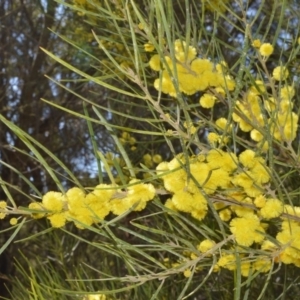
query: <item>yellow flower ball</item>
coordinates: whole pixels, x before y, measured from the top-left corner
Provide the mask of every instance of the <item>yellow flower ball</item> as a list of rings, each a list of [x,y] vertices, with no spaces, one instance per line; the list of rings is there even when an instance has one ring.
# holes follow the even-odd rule
[[[258,47],[259,49],[261,45],[261,41],[259,39],[255,39],[252,43],[252,45],[253,47],[258,49]]]
[[[150,43],[146,43],[145,45],[144,43],[144,50],[147,52],[153,52],[155,49],[154,45]]]
[[[205,93],[203,96],[202,95],[199,101],[201,106],[205,108],[212,108],[214,106],[216,99],[216,97],[210,94]]]
[[[57,213],[47,217],[50,221],[52,227],[56,228],[60,228],[64,226],[66,222],[66,213],[64,212],[62,213]]]
[[[207,138],[208,142],[211,144],[217,143],[219,141],[220,137],[219,135],[213,132],[209,132],[211,133],[208,133]]]
[[[185,277],[188,278],[190,277],[192,273],[190,269],[186,269],[183,274],[184,274]]]
[[[42,199],[42,203],[45,209],[51,211],[58,212],[62,211],[62,210],[64,206],[64,197],[62,193],[58,192],[50,191],[44,195]]]
[[[157,54],[156,54],[152,56],[149,62],[149,66],[150,66],[152,70],[157,71],[159,71],[161,68],[161,59],[159,55]]]
[[[232,254],[224,254],[222,253],[218,261],[217,265],[220,267],[222,267],[232,271],[236,269],[236,256]]]
[[[152,158],[153,162],[156,164],[158,164],[162,162],[162,158],[161,155],[157,154],[155,154]]]
[[[274,50],[273,46],[269,43],[265,43],[260,46],[259,51],[261,55],[266,57],[270,56],[273,52]]]
[[[276,67],[273,71],[273,78],[278,81],[287,79],[288,75],[289,77],[289,72],[287,68],[282,66],[280,66]]]
[[[34,210],[40,211],[42,212],[40,213],[36,212],[32,212],[31,216],[34,220],[35,219],[43,218],[46,214],[41,211],[46,210],[45,209],[43,205],[41,204],[43,203],[34,202],[29,204],[28,208]]]
[[[254,201],[255,206],[259,208],[260,208],[264,207],[266,203],[266,198],[262,195],[260,195],[256,197]]]
[[[197,247],[197,248],[201,253],[205,253],[214,247],[217,244],[212,240],[211,240],[205,239],[207,240],[203,240]]]
[[[258,257],[253,263],[253,268],[258,271],[264,273],[268,272],[271,268],[272,266],[272,262],[270,258],[266,257]]]
[[[263,227],[260,224],[259,218],[256,215],[252,214],[248,214],[243,217],[239,218],[234,218],[230,223],[230,231],[234,234],[236,241],[239,245],[249,247],[255,242],[259,243],[263,241],[264,237],[263,233],[264,231]],[[258,232],[263,232],[261,233]]]
[[[265,202],[267,203],[261,208],[260,213],[263,218],[268,219],[275,218],[279,216],[283,213],[283,205],[281,201],[277,199],[269,199]]]
[[[252,168],[254,166],[255,162],[254,157],[255,159],[255,152],[249,149],[248,149],[244,151],[239,155],[239,160],[243,165],[245,167]]]
[[[222,221],[227,222],[231,219],[232,215],[232,211],[229,209],[224,209],[219,212],[219,216]]]
[[[264,136],[257,130],[256,129],[252,129],[250,133],[250,135],[252,139],[253,140],[257,142],[261,141],[262,140]]]
[[[218,118],[220,119],[217,119],[215,123],[216,123],[217,127],[218,127],[223,130],[225,130],[227,125],[227,119],[223,118]],[[228,129],[230,128],[228,125]]]
[[[16,218],[11,218],[10,221],[10,225],[12,225],[12,226],[17,224],[18,223],[18,219]]]
[[[281,99],[290,100],[294,97],[295,93],[295,88],[292,86],[285,85],[287,86],[282,86],[280,90],[280,95]]]

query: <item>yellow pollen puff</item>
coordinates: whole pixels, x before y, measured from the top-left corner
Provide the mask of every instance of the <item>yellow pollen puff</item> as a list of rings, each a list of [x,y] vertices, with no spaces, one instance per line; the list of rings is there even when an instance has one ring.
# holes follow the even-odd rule
[[[161,68],[161,59],[159,55],[157,54],[156,54],[152,56],[149,62],[149,66],[150,66],[152,70],[157,71],[159,71]]]
[[[258,130],[254,129],[252,131],[251,129],[250,135],[252,139],[253,140],[257,142],[261,141],[263,138],[263,136]]]
[[[256,270],[260,272],[264,273],[268,272],[271,268],[272,266],[272,262],[270,258],[266,257],[257,257],[255,261],[253,262],[253,266],[254,270]]]
[[[229,221],[231,219],[232,215],[232,211],[229,209],[224,209],[220,211],[219,214],[221,220],[225,222]]]
[[[84,299],[89,300],[107,300],[107,298],[105,294],[89,294],[91,295],[86,295],[88,296],[84,297]]]
[[[222,267],[232,271],[236,269],[236,256],[232,254],[222,254],[217,264],[220,267]]]
[[[289,72],[287,68],[282,66],[280,66],[276,67],[273,71],[273,78],[278,81],[287,79],[288,75],[289,77]]]
[[[6,201],[2,200],[1,202],[0,200],[0,209],[5,209],[7,205]]]
[[[199,101],[200,105],[205,108],[212,108],[214,106],[216,99],[216,97],[210,94],[205,93],[203,96],[202,95]]]
[[[207,138],[208,142],[211,144],[217,143],[219,141],[220,137],[219,135],[213,132],[209,132],[211,133],[208,133]]]
[[[216,124],[220,129],[225,130],[227,125],[227,119],[223,118],[218,118],[220,119],[217,119],[215,123],[216,123]],[[228,128],[230,128],[229,125]]]
[[[261,45],[261,41],[259,39],[255,39],[252,43],[252,45],[253,47],[258,49],[258,47],[259,49]]]
[[[280,93],[280,97],[283,99],[289,100],[293,98],[295,94],[295,90],[293,86],[289,86],[287,85],[282,87],[281,86]]]
[[[147,52],[153,52],[155,49],[154,45],[151,43],[148,43],[144,44],[144,50]]]
[[[29,204],[28,208],[33,210],[42,211],[40,212],[32,212],[31,218],[32,217],[34,219],[38,219],[44,217],[45,215],[45,213],[43,213],[44,208],[45,209],[42,204],[37,202],[34,202]]]
[[[261,55],[266,57],[270,56],[273,52],[274,50],[273,46],[269,43],[265,43],[260,46],[259,51]]]
[[[144,30],[145,27],[143,23],[139,23],[138,26],[138,27],[140,30]]]
[[[190,269],[188,269],[183,272],[185,273],[183,273],[186,278],[189,278],[190,277],[192,273]]]
[[[254,203],[256,207],[261,208],[265,206],[266,202],[266,198],[262,195],[261,195],[257,197],[256,197],[254,201]]]
[[[255,159],[255,152],[249,149],[248,149],[244,151],[239,155],[239,160],[243,165],[244,166],[250,168],[254,166],[255,162],[254,157]]]
[[[264,237],[265,236],[261,233],[264,233],[264,229],[260,224],[259,218],[256,215],[252,214],[248,214],[243,217],[239,218],[234,218],[230,223],[230,231],[234,234],[236,241],[239,245],[249,247],[255,242],[259,243],[263,241]]]
[[[64,212],[60,213],[56,213],[52,215],[47,217],[50,221],[52,227],[56,228],[60,228],[64,226],[67,220],[66,217],[67,214]]]
[[[152,158],[153,162],[156,164],[158,164],[162,162],[162,158],[161,155],[157,154],[155,154]]]
[[[42,203],[45,209],[48,210],[56,212],[61,212],[64,206],[64,197],[62,193],[58,192],[50,191],[44,195],[42,199]]]
[[[281,201],[277,199],[269,199],[265,202],[267,203],[261,208],[260,213],[263,218],[268,219],[275,218],[279,216],[283,213],[283,205]]]
[[[203,240],[197,247],[197,248],[201,253],[205,253],[213,248],[216,244],[214,241],[206,239],[207,240]]]
[[[12,225],[12,226],[17,224],[18,223],[18,219],[16,218],[11,218],[10,221],[10,225]]]

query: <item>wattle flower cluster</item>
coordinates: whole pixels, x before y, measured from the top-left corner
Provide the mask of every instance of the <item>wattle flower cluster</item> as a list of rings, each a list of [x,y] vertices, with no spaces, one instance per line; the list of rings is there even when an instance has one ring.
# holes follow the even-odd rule
[[[267,95],[265,84],[261,81],[256,81],[254,86],[251,87],[245,95],[243,100],[236,101],[236,111],[233,115],[233,120],[238,123],[241,130],[245,132],[249,132],[252,139],[257,142],[267,141],[261,129],[259,128],[270,128],[270,132],[276,140],[288,142],[295,140],[298,124],[298,115],[292,111],[293,107],[292,99],[295,94],[294,86],[283,85],[279,88],[278,94],[276,98]],[[278,75],[276,69],[276,79]]]
[[[87,194],[79,188],[75,187],[70,189],[64,194],[58,192],[50,191],[44,195],[41,202],[34,202],[29,205],[29,209],[33,210],[32,217],[37,218],[47,217],[50,221],[52,226],[57,228],[62,227],[69,221],[73,221],[78,228],[83,228],[99,222],[105,218],[111,212],[116,215],[120,215],[131,209],[135,211],[139,211],[145,208],[148,201],[152,200],[155,196],[155,190],[153,185],[141,183],[137,180],[131,180],[126,191],[122,191],[115,185],[100,184],[91,192]]]
[[[188,95],[192,95],[200,91],[204,91],[210,87],[225,87],[229,90],[233,90],[235,87],[235,83],[232,78],[222,70],[226,69],[219,65],[214,66],[212,62],[207,59],[198,58],[196,48],[188,45],[183,41],[177,39],[174,44],[175,61],[168,54],[162,58],[157,54],[152,56],[149,62],[150,67],[155,71],[162,71],[162,75],[154,81],[154,86],[156,89],[172,96],[173,97],[177,97],[177,92],[179,91]],[[178,82],[178,91],[175,87],[174,82]]]
[[[248,247],[260,245],[262,251],[273,251],[269,254],[261,255],[254,261],[246,254],[229,254],[230,251],[222,250],[218,261],[214,268],[215,272],[222,268],[236,270],[236,255],[240,256],[243,276],[248,276],[253,271],[268,272],[272,265],[272,257],[275,257],[275,261],[300,266],[300,207],[293,207],[289,205],[284,205],[279,199],[266,196],[267,192],[266,186],[270,180],[270,171],[266,165],[266,161],[261,157],[256,156],[255,152],[251,150],[246,150],[237,157],[234,153],[229,153],[221,150],[213,149],[204,154],[187,158],[180,154],[169,162],[163,162],[157,166],[157,173],[163,180],[165,189],[173,195],[165,204],[169,209],[190,214],[198,220],[204,219],[208,212],[208,197],[212,200],[221,220],[228,222],[230,230],[238,247]],[[268,221],[279,217],[284,218],[282,224],[282,230],[276,235],[277,245],[267,240]],[[215,241],[205,240],[199,244],[198,250],[203,253],[207,252],[217,244]],[[282,213],[299,217],[299,221],[291,220]],[[186,269],[185,277],[190,273]],[[196,254],[190,257],[194,259]]]
[[[225,221],[229,220],[233,214],[241,218],[249,214],[254,214],[255,204],[255,199],[262,196],[265,191],[264,184],[268,183],[270,179],[269,171],[263,158],[255,156],[255,152],[250,150],[246,150],[237,157],[234,153],[230,153],[217,149],[211,149],[208,153],[188,158],[188,169],[186,159],[183,155],[179,155],[169,162],[163,162],[157,166],[157,173],[162,177],[165,189],[173,194],[172,198],[167,202],[167,206],[183,212],[191,213],[192,216],[200,220],[204,218],[207,212],[207,202],[206,197],[212,195],[222,195],[223,199],[228,199],[236,203],[236,205],[225,205],[221,201],[216,204],[216,209],[220,210],[220,218]],[[274,213],[277,217],[282,211],[282,206]],[[268,207],[264,213],[265,218],[269,218]],[[247,241],[241,243],[245,245],[252,245]],[[265,205],[270,202],[266,201]],[[272,211],[273,207],[269,209]],[[248,220],[249,223],[253,222]]]

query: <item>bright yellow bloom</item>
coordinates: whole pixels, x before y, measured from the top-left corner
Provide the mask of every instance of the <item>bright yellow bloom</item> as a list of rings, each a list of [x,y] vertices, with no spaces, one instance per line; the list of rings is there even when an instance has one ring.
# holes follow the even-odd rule
[[[219,141],[220,137],[219,135],[213,132],[209,132],[211,133],[208,133],[207,138],[208,142],[211,144],[217,143]]]
[[[63,213],[56,213],[52,215],[47,217],[50,221],[52,227],[57,228],[63,227],[65,224],[67,220],[66,217],[67,216],[65,212],[61,212]]]
[[[161,68],[161,60],[159,55],[157,54],[156,54],[152,56],[149,62],[149,66],[150,66],[152,70],[157,71],[159,71]]]
[[[216,243],[212,240],[205,239],[207,240],[203,240],[197,247],[198,250],[202,253],[204,253],[208,251],[213,248],[216,244]]]
[[[140,30],[144,30],[144,28],[145,28],[143,23],[139,23],[138,26],[138,27]]]
[[[280,66],[276,67],[273,71],[273,78],[278,81],[283,80],[284,80],[289,76],[289,72],[287,68],[285,67]]]
[[[287,214],[291,214],[289,215],[300,217],[300,207],[298,206],[284,205],[283,212]]]
[[[15,225],[18,223],[18,219],[16,218],[11,218],[10,221],[10,225],[14,226]]]
[[[242,276],[247,277],[249,276],[251,269],[251,263],[248,261],[241,261],[241,272]]]
[[[221,220],[225,222],[229,221],[231,219],[232,215],[232,211],[229,209],[224,209],[222,210],[218,213]]]
[[[272,252],[277,250],[278,246],[272,242],[268,240],[266,240],[262,243],[261,248],[263,250],[268,251],[272,251]]]
[[[266,57],[270,56],[273,52],[274,50],[273,46],[269,43],[265,43],[260,46],[259,51],[261,55]]]
[[[59,192],[50,191],[44,195],[42,199],[42,203],[45,209],[51,211],[55,212],[59,212],[63,210],[64,205],[65,201],[63,194]]]
[[[38,212],[32,212],[31,216],[34,220],[35,219],[43,218],[46,214],[42,212],[43,211],[45,210],[44,205],[43,207],[42,203],[34,202],[29,204],[28,208],[33,210],[42,211],[40,212],[42,213]]]
[[[249,149],[248,149],[244,151],[239,155],[239,160],[243,165],[245,167],[250,168],[254,167],[255,163],[255,161],[254,159],[256,154],[255,153],[255,152]]]
[[[293,86],[291,86],[285,85],[287,86],[282,86],[280,90],[280,95],[281,99],[291,100],[294,96],[295,94],[295,90]]]
[[[188,278],[190,277],[192,273],[190,269],[186,269],[183,274],[184,274],[185,277]]]
[[[187,45],[185,41],[182,41],[178,39],[174,43],[175,56],[178,61],[183,62],[188,62],[192,60],[196,57],[197,52],[195,48],[189,45],[187,49]]]
[[[155,154],[152,158],[152,159],[155,164],[160,164],[158,163],[162,162],[162,158],[161,155],[157,154]]]
[[[283,205],[281,201],[277,199],[268,199],[265,205],[261,208],[260,213],[263,218],[268,219],[275,218],[279,216],[283,213]]]
[[[224,61],[220,61],[215,67],[216,71],[220,74],[224,74],[224,72],[226,72],[228,68],[228,66],[226,62]]]
[[[264,207],[266,203],[266,199],[263,195],[259,195],[259,196],[255,198],[254,203],[256,207],[260,208]]]
[[[213,149],[208,152],[207,157],[207,159],[206,157],[209,166],[211,169],[220,168],[228,172],[231,172],[237,169],[237,165],[238,161],[237,156],[233,153],[228,153],[218,149]]]
[[[176,211],[177,211],[176,207],[173,202],[172,199],[168,198],[170,199],[166,199],[168,200],[166,201],[164,206],[171,210]]]
[[[1,202],[0,200],[0,209],[5,209],[7,205],[6,201],[2,200]]]
[[[255,129],[252,129],[250,133],[250,135],[252,139],[253,140],[257,142],[261,141],[262,140],[264,136],[259,131]]]
[[[222,252],[222,254],[218,261],[217,265],[220,267],[222,267],[232,271],[236,269],[236,261],[237,257],[235,255],[231,254],[223,254]]]
[[[128,182],[131,184],[136,183],[135,185],[128,187],[127,195],[120,199],[114,199],[110,202],[111,210],[115,215],[120,215],[124,213],[131,208],[135,211],[139,211],[143,210],[146,206],[147,202],[153,199],[155,195],[155,189],[153,185],[149,184],[140,183],[135,179]]]
[[[284,221],[283,223],[283,230],[277,234],[276,239],[282,244],[282,248],[283,250],[280,254],[280,259],[282,262],[287,264],[292,263],[297,263],[300,258],[300,228],[299,223],[290,221]]]
[[[172,198],[172,202],[173,202],[175,206],[179,211],[188,212],[190,213],[194,211],[204,212],[203,218],[205,216],[208,208],[207,207],[207,202],[205,198],[200,192],[196,193],[190,193],[186,191],[181,191],[175,193]]]
[[[253,214],[249,214],[241,218],[234,218],[230,223],[230,230],[234,235],[236,240],[239,245],[249,247],[255,242],[259,243],[263,241],[264,237],[263,232],[264,234],[264,230],[263,228],[260,224],[259,218],[255,215]],[[256,232],[259,231],[263,233]]]
[[[91,294],[86,296],[83,298],[86,300],[106,300],[107,298],[105,294]]]
[[[144,44],[144,50],[147,52],[153,52],[155,49],[154,45],[151,43],[148,43]]]
[[[252,44],[253,47],[258,49],[259,47],[260,49],[261,43],[262,42],[258,39],[257,39],[253,41]]]
[[[220,119],[217,119],[215,123],[216,123],[216,124],[220,129],[225,130],[227,125],[227,119],[223,118],[218,118]],[[231,126],[228,126],[228,128],[229,130]]]
[[[252,203],[252,199],[248,197],[247,197],[240,201],[241,203],[241,205],[233,205],[231,206],[231,210],[239,217],[245,217],[250,214],[251,215],[255,214],[254,213],[254,210],[250,207],[247,206],[247,203],[251,205]],[[245,203],[246,204],[244,207],[243,203]]]
[[[201,106],[205,108],[212,108],[214,106],[216,99],[216,97],[210,94],[205,93],[203,96],[202,95],[199,101]]]

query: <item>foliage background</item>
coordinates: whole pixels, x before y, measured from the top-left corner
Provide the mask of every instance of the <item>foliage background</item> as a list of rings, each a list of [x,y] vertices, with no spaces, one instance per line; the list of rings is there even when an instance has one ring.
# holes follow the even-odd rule
[[[299,54],[293,55],[292,48],[299,35],[299,1],[224,1],[228,10],[211,11],[204,3],[196,1],[78,1],[62,3],[53,1],[1,1],[1,62],[0,84],[1,116],[1,199],[11,199],[19,206],[27,206],[30,201],[50,190],[65,190],[73,186],[90,188],[101,182],[109,182],[109,170],[101,165],[113,164],[112,173],[122,184],[126,184],[132,165],[140,178],[146,173],[152,174],[153,182],[160,183],[152,171],[156,164],[148,168],[143,159],[144,154],[160,154],[164,160],[170,160],[178,153],[198,153],[200,145],[207,147],[207,130],[213,126],[212,120],[227,114],[220,104],[211,112],[198,106],[199,94],[185,98],[185,105],[176,103],[171,97],[157,94],[152,84],[156,74],[146,65],[151,56],[142,47],[152,37],[138,30],[138,24],[143,20],[148,23],[154,39],[167,36],[167,45],[177,38],[189,41],[201,55],[215,61],[226,60],[231,73],[245,87],[250,86],[255,75],[262,73],[249,44],[245,44],[245,23],[251,23],[251,36],[272,43],[276,50],[267,62],[267,68],[272,69],[280,62],[289,67],[298,96],[299,90]],[[300,293],[298,288],[299,272],[296,267],[284,266],[273,274],[257,276],[243,281],[239,275],[224,271],[220,274],[212,274],[205,269],[189,279],[182,276],[182,271],[172,267],[161,273],[163,258],[184,258],[184,251],[194,250],[200,235],[215,236],[213,221],[198,227],[196,222],[186,216],[168,215],[162,205],[166,199],[162,196],[140,214],[132,213],[119,219],[111,218],[106,225],[83,231],[70,224],[61,230],[52,230],[46,220],[26,220],[14,241],[1,254],[0,268],[2,284],[8,286],[9,293],[4,296],[14,299],[61,299],[83,298],[88,292],[120,290],[124,292],[111,294],[112,299],[181,299],[190,293],[196,299],[208,299],[257,298],[288,299]],[[143,100],[140,88],[126,77],[118,67],[123,63],[134,66],[148,86],[148,90],[153,97],[161,97],[161,106],[165,112],[183,117],[179,120],[181,127],[186,119],[203,121],[194,140],[187,142],[187,136],[167,136],[166,131],[175,129],[163,122],[153,104]],[[280,154],[275,157],[274,172],[278,173],[278,184],[284,182],[285,194],[292,194],[298,206],[298,168],[283,144],[275,146]],[[7,219],[1,222],[1,245],[13,235]],[[238,151],[252,144],[247,134],[239,132]],[[136,142],[120,148],[123,131],[129,132]],[[143,272],[155,264],[159,279],[143,277]],[[38,48],[43,48],[63,61],[55,60]],[[101,50],[92,30],[105,47]],[[294,142],[294,152],[298,153],[298,137]],[[299,109],[299,97],[295,97],[295,108]],[[109,162],[108,152],[116,156]],[[197,104],[199,109],[196,116],[193,112]],[[140,274],[140,278],[123,278]],[[98,281],[108,276],[109,280]],[[203,261],[203,267],[210,262]]]

